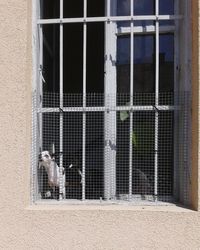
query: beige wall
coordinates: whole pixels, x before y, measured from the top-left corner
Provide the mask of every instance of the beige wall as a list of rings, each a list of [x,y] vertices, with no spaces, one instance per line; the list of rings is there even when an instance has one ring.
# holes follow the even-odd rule
[[[160,207],[156,208],[148,207],[131,207],[109,206],[103,207],[63,206],[59,207],[55,206],[47,207],[37,206],[29,207],[30,173],[31,115],[31,67],[31,0],[0,0],[0,160],[1,164],[0,183],[0,249],[84,249],[88,250],[97,249],[122,249],[126,250],[131,249],[200,249],[200,213],[176,207]],[[199,17],[198,1],[194,0],[193,15],[193,25],[195,32],[193,32],[193,137],[193,207],[197,209],[198,205],[197,198],[199,194],[197,185],[198,167],[198,156],[199,150],[198,146],[199,104],[199,90],[198,85],[200,80],[198,72],[199,68],[199,44],[198,15]]]

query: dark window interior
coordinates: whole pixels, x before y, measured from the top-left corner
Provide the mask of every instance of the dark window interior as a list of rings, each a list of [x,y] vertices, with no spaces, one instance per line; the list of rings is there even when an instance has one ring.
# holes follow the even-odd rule
[[[154,144],[155,136],[154,132],[155,112],[138,112],[133,115],[133,132],[136,138],[133,144],[133,194],[153,194],[154,178]],[[83,33],[84,25],[80,23],[63,24],[63,80],[64,106],[82,106],[83,80]],[[86,199],[98,199],[103,196],[104,176],[104,112],[91,112],[86,114]],[[104,81],[104,51],[105,31],[103,22],[87,23],[86,83],[87,101],[87,106],[96,106],[103,105]],[[140,94],[136,105],[149,105],[155,103],[155,35],[134,35],[134,94]],[[75,199],[80,199],[82,191],[80,181],[80,175],[77,175],[77,169],[82,170],[82,113],[64,113],[63,146],[65,153],[63,157],[65,167],[74,164],[75,168],[71,170],[66,169],[67,176],[66,180],[69,184],[66,194],[66,198]],[[48,24],[43,26],[43,66],[42,70],[43,80],[43,105],[49,107],[59,106],[60,41],[60,30],[59,25]],[[160,154],[158,159],[160,168],[158,174],[162,182],[158,187],[160,195],[171,195],[173,188],[172,184],[173,172],[173,128],[173,115],[169,112],[160,114],[159,134],[160,132],[159,143]],[[116,158],[117,190],[118,195],[128,194],[130,118],[124,120],[120,118],[121,113],[117,111],[117,149]],[[173,92],[174,88],[174,36],[170,34],[161,34],[159,56],[160,60],[159,71],[160,93]],[[117,94],[124,97],[130,93],[130,36],[122,35],[117,38],[117,61],[116,65],[117,77]],[[54,141],[57,153],[55,161],[59,162],[59,114],[44,114],[43,119],[43,144],[44,150],[48,150],[50,144]],[[41,18],[59,18],[59,0],[41,0]],[[83,0],[64,1],[64,17],[74,18],[83,16]],[[155,8],[153,0],[135,0],[135,15],[153,15]],[[105,10],[104,0],[87,0],[87,16],[104,16]],[[118,2],[118,15],[129,15],[130,1],[122,0]],[[165,15],[165,1],[160,1],[160,13]],[[173,15],[173,0],[169,0],[170,4],[166,12]],[[119,104],[127,104],[131,99],[123,97]],[[147,25],[146,21],[142,22],[138,21],[135,25]],[[149,99],[145,99],[145,94],[150,94]],[[167,105],[162,98],[160,102]],[[164,150],[169,146],[167,154]],[[126,21],[127,26],[131,24]]]
[[[82,93],[83,89],[83,24],[64,24],[64,45],[63,52],[63,83],[64,93]],[[87,26],[87,53],[86,58],[87,66],[87,80],[86,78],[87,93],[104,93],[104,23],[89,23]],[[43,67],[44,85],[44,92],[48,92],[59,93],[59,25],[44,25],[43,33],[44,39]],[[75,17],[79,16],[78,13],[82,13],[82,8],[76,8],[82,5],[77,1],[64,1],[64,13],[66,13],[67,17]],[[88,15],[95,16],[102,16],[104,12],[104,1],[98,1],[97,3],[93,1],[88,1]],[[54,1],[50,1],[47,8],[43,11],[43,18],[52,18],[52,13],[56,4]]]
[[[40,0],[40,18],[45,19],[47,19],[58,18],[60,14],[60,1],[56,0]]]
[[[63,92],[64,106],[76,107],[77,106],[82,106],[83,80],[83,24],[78,23],[72,24],[63,24]],[[103,196],[104,164],[104,112],[93,112],[86,115],[86,188],[86,199],[98,199]],[[66,199],[81,199],[82,192],[81,179],[78,170],[82,170],[82,128],[83,114],[80,112],[72,113],[64,113],[63,122],[63,164],[66,169],[66,182],[68,185],[66,189]],[[96,106],[103,105],[104,81],[104,23],[87,23],[87,43],[86,62],[87,72],[86,76],[87,106]],[[59,78],[60,70],[59,66],[60,62],[60,30],[59,25],[53,25],[44,25],[43,32],[43,68],[42,72],[44,80],[43,83],[43,105],[46,107],[59,107]],[[43,150],[49,150],[52,143],[55,145],[56,157],[56,161],[59,165],[59,113],[53,114],[43,115]],[[64,17],[81,17],[83,10],[82,0],[80,1],[64,1]],[[88,16],[104,16],[104,1],[95,1],[88,0]],[[49,7],[43,10],[43,18],[54,18],[59,16],[59,11],[57,14],[57,8],[59,9],[58,1],[49,1],[47,5],[45,1],[42,3]],[[39,180],[43,186],[42,198],[45,198],[45,192],[48,186],[47,176],[43,170]],[[72,169],[68,169],[69,164],[73,164]],[[59,197],[57,192],[56,198]]]

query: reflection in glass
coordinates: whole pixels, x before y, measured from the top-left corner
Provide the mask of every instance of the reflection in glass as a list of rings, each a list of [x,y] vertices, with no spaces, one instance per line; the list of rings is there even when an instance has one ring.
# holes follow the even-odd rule
[[[133,92],[134,96],[133,101],[135,105],[149,105],[155,103],[155,35],[134,35],[134,62],[133,71],[134,77],[133,88]],[[117,101],[117,105],[128,105],[130,101],[130,36],[122,36],[118,38],[117,47],[117,90],[118,96]]]
[[[154,9],[155,1],[153,0],[135,0],[134,3],[134,15],[154,15],[154,11],[155,7]]]
[[[154,15],[155,7],[155,1],[153,0],[134,0],[134,15]],[[117,15],[120,16],[126,16],[130,15],[130,0],[118,0],[117,3]]]
[[[134,92],[141,93],[151,93],[155,91],[155,48],[154,35],[136,35],[134,41]]]
[[[135,0],[134,3],[134,15],[154,15],[155,13],[155,1],[153,0]],[[147,21],[144,20],[140,21],[135,21],[134,24],[136,26],[140,26],[153,25],[153,21]]]
[[[174,0],[160,0],[159,5],[159,15],[174,15]],[[160,21],[159,24],[164,26],[165,25],[174,25],[174,21],[172,20],[162,20],[164,21]]]
[[[130,0],[118,0],[117,3],[117,15],[120,16],[129,16],[130,14]]]
[[[159,3],[159,14],[162,15],[173,15],[174,13],[174,0],[160,0]]]
[[[150,93],[154,92],[155,88],[154,84],[155,80],[155,48],[154,35],[135,35],[134,40],[134,93]],[[117,87],[118,93],[130,93],[130,36],[123,36],[118,38],[117,45]]]
[[[44,25],[43,28],[43,66],[42,70],[43,84],[43,92],[59,93],[59,25]]]
[[[160,40],[159,38],[160,46],[160,51],[159,74],[160,92],[172,92],[174,89],[174,35],[172,34],[162,34],[164,35],[160,35]]]
[[[130,36],[120,36],[122,37],[118,37],[117,44],[117,92],[120,93],[126,93],[126,94],[130,92]]]

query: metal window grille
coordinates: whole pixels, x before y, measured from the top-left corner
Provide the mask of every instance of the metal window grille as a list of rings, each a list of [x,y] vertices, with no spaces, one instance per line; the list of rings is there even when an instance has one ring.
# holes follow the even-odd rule
[[[189,176],[188,147],[189,93],[183,90],[178,79],[178,70],[179,60],[178,56],[179,44],[178,34],[179,22],[184,17],[178,14],[179,1],[173,1],[173,13],[162,13],[160,7],[162,0],[152,0],[153,13],[141,15],[135,13],[135,4],[139,1],[119,1],[109,0],[105,1],[105,11],[103,16],[88,15],[88,6],[92,1],[82,0],[82,13],[71,15],[65,13],[65,7],[66,1],[60,0],[53,12],[44,10],[48,6],[45,0],[41,0],[37,7],[37,37],[36,41],[37,61],[36,85],[33,96],[33,118],[32,179],[32,196],[34,201],[42,199],[64,200],[112,202],[134,202],[142,201],[154,203],[181,201],[186,204],[189,199]],[[87,93],[87,80],[88,70],[87,66],[88,38],[87,33],[91,25],[99,23],[103,23],[105,35],[104,54],[104,93]],[[65,70],[64,27],[77,27],[76,24],[80,24],[82,49],[79,59],[82,65],[82,93],[66,93],[63,76]],[[49,177],[45,168],[39,166],[39,156],[41,152],[51,150],[53,154],[52,158],[53,164],[58,167],[58,173],[59,185],[49,185]],[[149,37],[153,42],[151,63],[147,62],[143,67],[136,63],[137,45],[144,37]],[[162,55],[161,46],[166,35],[173,41],[173,66],[170,74],[162,69]],[[50,61],[53,57],[53,69],[57,68],[58,75],[54,72],[47,77],[44,68],[44,61]],[[137,84],[137,75],[141,76],[144,69],[148,72],[145,82],[150,83],[142,87]],[[45,90],[44,85],[48,85],[50,77],[54,85],[50,92]],[[173,76],[172,84],[164,83],[168,73]],[[124,52],[129,61],[121,64],[120,57]],[[122,13],[120,9],[121,3],[129,7],[126,13]],[[128,43],[127,50],[123,48],[121,53],[120,47],[123,43]],[[52,39],[52,46],[48,46],[48,40]],[[54,63],[57,56],[58,65]],[[67,35],[73,35],[73,28],[71,28],[72,33]],[[48,50],[49,58],[45,55]],[[45,35],[47,30],[50,35]],[[142,1],[143,6],[146,1]]]

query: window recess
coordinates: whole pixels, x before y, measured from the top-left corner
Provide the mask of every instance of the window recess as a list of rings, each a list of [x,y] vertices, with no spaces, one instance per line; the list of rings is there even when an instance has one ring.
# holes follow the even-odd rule
[[[36,82],[33,93],[33,130],[32,193],[33,201],[44,200],[50,201],[54,200],[70,202],[125,203],[135,204],[139,203],[160,204],[175,202],[189,203],[189,153],[188,149],[189,139],[189,88],[185,80],[185,73],[178,70],[184,63],[180,59],[184,42],[181,26],[186,13],[179,11],[185,3],[177,0],[115,0],[95,1],[91,0],[75,1],[52,1],[38,0],[37,11],[36,45],[37,63]]]

